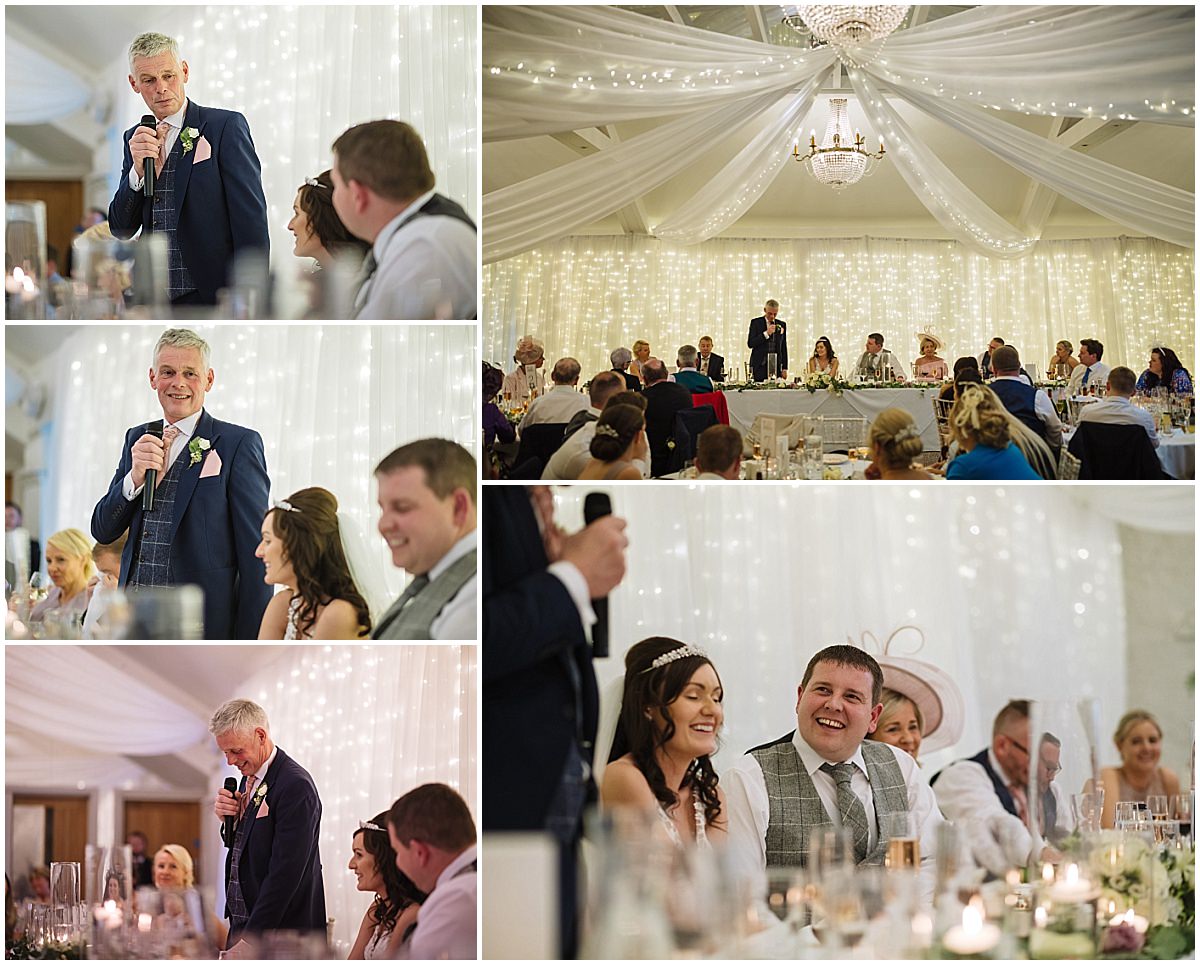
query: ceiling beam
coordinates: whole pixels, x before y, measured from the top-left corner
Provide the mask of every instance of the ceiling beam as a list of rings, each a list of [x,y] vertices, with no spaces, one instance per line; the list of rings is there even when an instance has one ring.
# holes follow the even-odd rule
[[[750,31],[751,38],[759,42],[766,42],[768,38],[768,31],[762,13],[761,7],[757,5],[747,5],[744,8]]]
[[[913,5],[912,12],[907,28],[911,29],[924,23],[928,16],[930,9],[928,5]]]
[[[678,10],[677,5],[665,5],[665,9],[668,15],[673,22],[679,25],[685,25],[685,22]]]
[[[1030,178],[1018,215],[1018,224],[1023,231],[1032,236],[1040,237],[1058,196],[1057,192],[1040,182]],[[1057,146],[1071,148],[1080,145],[1091,147],[1095,142],[1095,136],[1108,123],[1098,118],[1086,118],[1071,124],[1071,118],[1047,118],[1046,137]]]

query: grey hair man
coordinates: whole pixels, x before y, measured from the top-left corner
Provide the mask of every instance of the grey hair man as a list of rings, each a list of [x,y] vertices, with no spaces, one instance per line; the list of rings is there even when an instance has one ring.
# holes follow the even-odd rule
[[[265,709],[248,699],[239,698],[224,702],[213,714],[208,727],[228,765],[239,770],[243,778],[236,792],[222,788],[214,800],[213,813],[222,823],[222,839],[227,849],[225,914],[230,923],[225,958],[246,958],[253,954],[244,936],[280,929],[324,931],[326,920],[322,869],[318,845],[322,807],[315,783],[309,773],[273,743]]]
[[[556,362],[551,372],[553,387],[543,396],[532,401],[517,428],[520,433],[531,425],[544,424],[568,424],[577,413],[588,408],[588,399],[577,390],[581,369],[580,363],[572,357],[563,357]]]
[[[675,375],[675,381],[689,389],[694,394],[710,393],[714,391],[713,383],[709,377],[700,373],[697,369],[698,352],[695,346],[686,343],[677,350],[677,364],[678,370]]]
[[[622,377],[625,383],[624,387],[632,391],[637,391],[640,387],[640,382],[637,376],[632,375],[629,371],[630,365],[633,359],[633,353],[629,348],[622,346],[613,350],[610,354],[610,360],[612,367],[612,371]]]

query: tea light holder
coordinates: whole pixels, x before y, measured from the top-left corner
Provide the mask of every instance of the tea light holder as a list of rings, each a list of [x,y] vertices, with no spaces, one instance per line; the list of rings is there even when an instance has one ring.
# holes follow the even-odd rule
[[[1098,903],[1100,896],[1100,889],[1081,872],[1078,865],[1071,863],[1061,870],[1048,882],[1043,875],[1043,883],[1038,891],[1033,912],[1033,926],[1029,936],[1029,954],[1031,959],[1091,959],[1096,957],[1098,942]]]

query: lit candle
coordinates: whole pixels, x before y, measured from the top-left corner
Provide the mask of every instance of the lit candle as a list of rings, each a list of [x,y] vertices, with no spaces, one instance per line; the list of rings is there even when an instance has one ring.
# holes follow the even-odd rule
[[[984,920],[983,912],[976,898],[972,898],[971,902],[962,910],[962,925],[954,926],[947,931],[943,940],[943,944],[947,950],[959,955],[978,955],[989,951],[995,947],[1000,939],[1000,929]]]
[[[1048,894],[1054,901],[1063,902],[1077,902],[1086,901],[1094,895],[1094,889],[1092,884],[1087,878],[1081,878],[1077,864],[1071,863],[1066,870],[1065,877],[1052,885],[1048,890]]]
[[[138,927],[139,931],[144,933],[150,931],[152,926],[152,916],[143,912],[138,918]]]
[[[1130,908],[1122,915],[1116,916],[1111,919],[1109,924],[1113,926],[1118,925],[1123,923],[1132,925],[1139,934],[1144,934],[1147,932],[1149,925],[1148,919],[1135,913],[1134,909]]]

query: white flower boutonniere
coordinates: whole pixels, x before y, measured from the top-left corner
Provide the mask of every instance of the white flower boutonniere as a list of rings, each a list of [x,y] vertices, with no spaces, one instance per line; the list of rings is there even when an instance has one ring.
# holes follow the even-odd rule
[[[199,130],[193,127],[181,129],[180,138],[183,144],[183,153],[185,155],[193,149],[195,141],[200,134]]]
[[[257,807],[260,805],[268,790],[268,786],[265,782],[260,784],[256,790],[252,800],[252,806]]]
[[[209,440],[195,436],[188,444],[188,450],[190,458],[189,464],[189,468],[201,461],[203,452],[209,450],[211,445]]]

